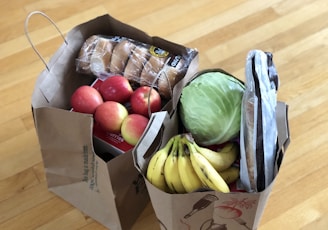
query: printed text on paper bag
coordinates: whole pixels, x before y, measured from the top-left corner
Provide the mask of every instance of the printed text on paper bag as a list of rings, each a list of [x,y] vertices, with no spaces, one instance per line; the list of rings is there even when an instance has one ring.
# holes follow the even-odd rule
[[[98,163],[99,162],[95,161],[95,155],[89,153],[89,149],[87,145],[84,145],[83,148],[83,181],[89,183],[89,186],[90,190],[98,192],[97,179],[97,173]]]

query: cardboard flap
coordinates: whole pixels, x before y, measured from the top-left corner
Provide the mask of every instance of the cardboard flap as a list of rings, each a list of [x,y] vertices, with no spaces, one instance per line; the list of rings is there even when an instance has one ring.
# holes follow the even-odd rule
[[[84,170],[89,163],[94,161],[93,145],[92,140],[92,129],[93,123],[91,115],[85,114],[74,113],[64,110],[46,107],[44,108],[33,109],[33,113],[35,120],[35,125],[38,136],[49,188],[64,185],[77,183],[83,181],[88,181],[92,176],[91,170]]]
[[[278,101],[277,104],[276,113],[277,127],[278,133],[277,144],[277,148],[274,168],[275,166],[275,177],[278,173],[285,153],[289,145],[290,141],[290,136],[288,118],[288,106],[286,103]]]
[[[286,103],[279,101],[277,103],[276,118],[277,116],[278,139],[278,149],[282,149],[285,151],[289,145],[290,143],[290,135],[288,117],[288,106]]]
[[[147,126],[142,136],[137,144],[132,151],[134,159],[135,166],[143,175],[147,169],[148,163],[152,155],[159,149],[163,147],[168,141],[172,136],[178,134],[179,128],[178,117],[178,113],[174,112],[171,117],[167,111],[160,111],[162,112],[153,113]]]
[[[164,121],[164,120],[169,118],[167,113],[168,112],[165,111],[161,112],[153,113],[151,116],[147,126],[142,136],[137,144],[133,150],[133,153],[135,165],[140,172],[143,172],[148,164],[148,162],[150,157],[151,156],[147,154],[151,154],[156,151],[164,141],[162,138],[161,132]]]

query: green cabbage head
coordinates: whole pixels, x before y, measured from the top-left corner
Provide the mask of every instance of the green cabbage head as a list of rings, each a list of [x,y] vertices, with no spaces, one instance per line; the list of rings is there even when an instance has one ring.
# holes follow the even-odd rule
[[[238,136],[240,130],[242,97],[245,89],[243,84],[235,78],[224,73],[213,71],[215,72],[206,72],[201,74],[187,85],[183,88],[179,103],[179,115],[183,124],[187,131],[191,133],[196,142],[202,145],[207,146],[215,144],[221,144]]]

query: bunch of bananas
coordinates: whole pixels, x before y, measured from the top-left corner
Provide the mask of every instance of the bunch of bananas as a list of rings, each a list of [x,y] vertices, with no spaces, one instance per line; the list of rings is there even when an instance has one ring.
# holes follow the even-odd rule
[[[239,149],[237,144],[232,142],[227,143],[221,150],[217,152],[207,148],[199,146],[193,139],[190,133],[175,135],[168,141],[166,145],[155,153],[150,160],[148,165],[146,177],[156,187],[166,192],[173,193],[185,193],[192,192],[199,189],[206,188],[226,193],[230,192],[228,184],[229,184],[237,180],[239,176],[239,168],[232,165],[234,164],[239,154]]]

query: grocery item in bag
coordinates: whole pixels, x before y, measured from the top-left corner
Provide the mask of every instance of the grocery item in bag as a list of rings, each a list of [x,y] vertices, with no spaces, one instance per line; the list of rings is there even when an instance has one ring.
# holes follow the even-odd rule
[[[139,85],[146,85],[155,87],[165,99],[171,98],[173,86],[184,77],[189,65],[195,54],[195,50],[191,50],[187,53],[182,55],[173,53],[156,46],[144,43],[130,38],[119,36],[115,36],[93,35],[86,40],[82,47],[76,60],[76,68],[79,73],[92,74],[102,79],[104,79],[114,74],[119,74],[125,76],[129,81]]]
[[[245,92],[243,96],[242,107],[242,113],[240,137],[241,161],[240,165],[241,171],[241,180],[243,185],[248,192],[257,192],[262,191],[272,182],[274,178],[277,138],[278,134],[277,129],[276,117],[277,93],[279,82],[278,76],[274,65],[272,61],[272,54],[258,50],[253,50],[248,53],[246,65],[246,73]]]

